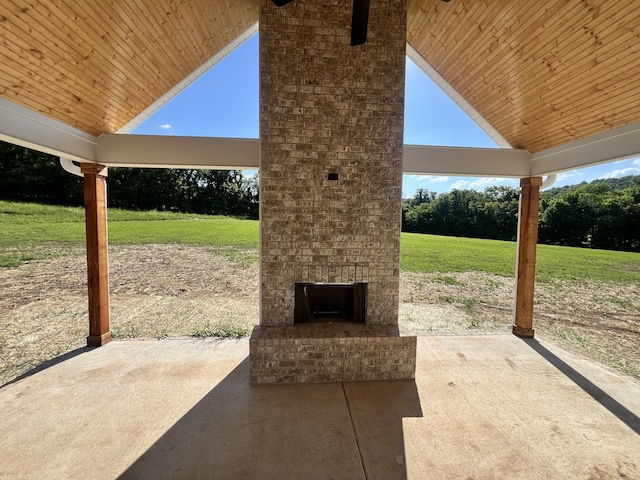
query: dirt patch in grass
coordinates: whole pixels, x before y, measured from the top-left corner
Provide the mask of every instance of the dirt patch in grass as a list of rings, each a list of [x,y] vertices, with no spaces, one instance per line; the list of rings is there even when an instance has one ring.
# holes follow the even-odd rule
[[[640,290],[632,285],[619,285],[591,282],[554,281],[537,284],[535,289],[534,328],[537,336],[553,341],[569,349],[636,378],[640,378]],[[513,319],[513,300],[514,280],[480,272],[433,274],[402,273],[400,311],[402,324],[418,334],[433,333],[457,334],[510,332]]]
[[[135,246],[110,246],[111,330],[116,338],[144,337],[149,338],[218,336],[222,337],[247,335],[259,320],[259,290],[257,253],[252,251],[173,245],[139,245]],[[4,384],[55,357],[85,345],[88,321],[86,299],[86,268],[83,248],[62,249],[53,247],[50,258],[33,261],[16,268],[0,268],[0,384]],[[536,334],[632,376],[640,379],[640,292],[631,286],[601,284],[559,282],[537,284],[534,326]],[[404,271],[401,278],[400,319],[402,329],[419,335],[440,334],[509,333],[512,325],[513,279],[478,272],[421,274]]]

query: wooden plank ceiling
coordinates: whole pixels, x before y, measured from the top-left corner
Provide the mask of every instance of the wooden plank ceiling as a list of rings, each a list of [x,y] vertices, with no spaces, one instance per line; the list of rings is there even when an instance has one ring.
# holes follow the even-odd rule
[[[523,0],[408,0],[408,41],[512,146],[536,152],[640,120],[640,0],[548,0],[542,3]],[[115,132],[258,20],[258,0],[39,0],[3,0],[0,4],[0,96],[61,121],[92,135]]]
[[[258,18],[258,5],[255,0],[100,0],[1,0],[0,5],[0,64],[0,95],[26,107],[54,118],[95,136],[108,132],[115,132],[255,23]]]
[[[526,149],[533,153],[633,122],[640,119],[640,0],[546,0],[542,2],[523,0],[452,0],[448,3],[437,0],[408,0],[408,41],[449,84],[479,112],[513,147]]]

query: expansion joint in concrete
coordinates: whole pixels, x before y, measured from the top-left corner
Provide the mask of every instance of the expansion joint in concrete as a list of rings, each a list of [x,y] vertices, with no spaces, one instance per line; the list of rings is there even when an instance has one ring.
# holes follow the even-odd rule
[[[341,382],[341,386],[343,393],[349,416],[358,454],[362,467],[363,476],[366,480],[370,477],[367,475],[367,471],[365,463],[362,457],[361,447],[359,441],[353,417],[349,400],[344,386],[344,382]]]

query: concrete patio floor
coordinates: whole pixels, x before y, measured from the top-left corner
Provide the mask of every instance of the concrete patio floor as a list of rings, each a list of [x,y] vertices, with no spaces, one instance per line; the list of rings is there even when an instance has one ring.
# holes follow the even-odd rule
[[[404,381],[254,386],[248,384],[248,340],[207,340],[115,341],[99,349],[82,349],[69,354],[47,368],[0,389],[0,478],[85,479],[117,478],[342,479],[535,479],[575,479],[640,478],[640,383],[621,376],[544,341],[519,339],[511,335],[419,337],[418,344],[418,367],[415,381]]]

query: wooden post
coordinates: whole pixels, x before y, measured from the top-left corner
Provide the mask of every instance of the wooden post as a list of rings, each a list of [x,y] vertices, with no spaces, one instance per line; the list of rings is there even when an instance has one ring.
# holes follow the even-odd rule
[[[521,190],[518,229],[517,259],[516,272],[516,294],[514,312],[514,324],[512,330],[514,334],[520,337],[530,338],[534,337],[533,320],[534,288],[535,282],[536,251],[538,227],[539,194],[542,183],[542,177],[522,178],[520,182]]]
[[[80,170],[84,175],[84,190],[86,229],[86,241],[88,285],[89,335],[87,339],[87,346],[102,346],[112,340],[109,322],[108,262],[107,251],[106,185],[107,167],[100,165],[83,163]]]

